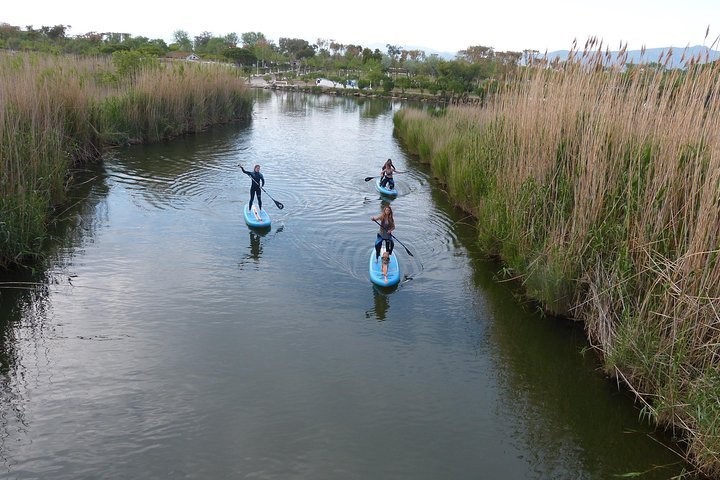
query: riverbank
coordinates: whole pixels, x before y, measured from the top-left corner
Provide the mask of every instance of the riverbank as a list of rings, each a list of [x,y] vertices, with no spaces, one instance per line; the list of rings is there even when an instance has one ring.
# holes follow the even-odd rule
[[[376,98],[434,104],[443,106],[452,105],[472,105],[481,106],[484,102],[477,96],[465,94],[460,96],[449,93],[443,93],[433,94],[417,90],[400,90],[394,89],[388,93],[380,89],[375,89],[337,88],[318,85],[314,82],[297,79],[286,81],[267,80],[260,76],[252,76],[248,81],[248,85],[253,88],[287,91],[295,91],[316,94],[322,93],[331,95]]]
[[[233,69],[203,64],[166,64],[126,52],[116,52],[116,56],[99,58],[9,53],[0,54],[0,91],[4,100],[0,108],[0,220],[0,268],[30,261],[40,255],[55,208],[63,203],[67,186],[72,180],[69,171],[73,166],[98,159],[106,148],[132,143],[155,142],[202,130],[212,125],[250,117],[252,105],[245,82]]]
[[[406,147],[431,164],[434,175],[444,182],[453,201],[478,218],[478,240],[487,254],[501,258],[509,275],[520,280],[527,296],[539,302],[548,313],[582,320],[590,342],[603,358],[606,373],[633,391],[642,406],[641,414],[662,427],[672,428],[689,461],[702,473],[716,479],[720,474],[720,374],[718,363],[720,292],[720,196],[720,141],[714,133],[720,126],[717,83],[719,65],[685,71],[588,69],[572,64],[562,71],[529,70],[485,109],[450,107],[444,116],[435,116],[410,108],[396,114],[396,128]]]

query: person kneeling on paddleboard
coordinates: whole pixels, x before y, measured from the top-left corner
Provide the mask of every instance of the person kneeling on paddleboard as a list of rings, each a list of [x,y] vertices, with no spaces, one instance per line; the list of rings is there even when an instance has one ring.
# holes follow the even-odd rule
[[[260,171],[260,165],[255,165],[252,172],[247,171],[241,166],[241,171],[251,178],[250,199],[248,207],[249,210],[252,210],[253,201],[256,195],[257,196],[258,206],[261,211],[262,209],[261,189],[265,184],[264,176]]]
[[[386,205],[380,215],[371,217],[371,221],[377,221],[380,225],[380,229],[377,235],[375,243],[375,260],[378,261],[383,241],[385,242],[386,251],[390,254],[392,254],[394,243],[392,236],[392,232],[394,231],[395,227],[392,209],[389,205]]]
[[[380,186],[384,188],[386,187],[390,190],[394,190],[394,186],[393,173],[403,173],[396,170],[393,164],[391,159],[389,158],[385,163],[382,168],[381,173],[381,177]]]

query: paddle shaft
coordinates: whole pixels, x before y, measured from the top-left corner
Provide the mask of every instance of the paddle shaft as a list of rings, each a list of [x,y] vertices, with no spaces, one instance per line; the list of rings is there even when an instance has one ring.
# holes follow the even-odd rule
[[[410,251],[394,234],[390,233],[390,236],[404,247],[408,255],[413,256],[414,256]],[[376,220],[373,219],[373,221],[377,224],[382,228],[383,228],[381,224]]]
[[[377,178],[377,176],[369,176],[364,178],[364,181],[367,182],[375,178]],[[406,173],[403,171],[396,171],[393,173]]]

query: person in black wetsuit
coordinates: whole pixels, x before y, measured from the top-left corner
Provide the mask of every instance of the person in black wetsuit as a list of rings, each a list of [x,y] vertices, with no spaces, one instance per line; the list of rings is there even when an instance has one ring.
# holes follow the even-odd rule
[[[260,173],[260,165],[255,165],[252,172],[246,170],[241,166],[241,171],[251,178],[250,201],[248,207],[251,211],[254,198],[257,196],[258,205],[260,210],[262,210],[261,187],[263,187],[265,183],[264,177],[262,173]]]

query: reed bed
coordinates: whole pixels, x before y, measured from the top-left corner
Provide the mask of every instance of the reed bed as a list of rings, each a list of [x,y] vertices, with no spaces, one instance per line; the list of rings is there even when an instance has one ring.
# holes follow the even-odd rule
[[[406,145],[432,166],[434,174],[446,183],[449,195],[478,218],[479,242],[490,254],[499,256],[513,274],[521,278],[528,295],[542,303],[548,312],[583,320],[591,344],[602,354],[606,372],[626,384],[643,404],[642,414],[673,430],[689,460],[704,474],[720,478],[720,161],[720,63],[702,65],[699,58],[686,59],[686,70],[670,70],[613,63],[592,40],[588,48],[566,64],[528,68],[485,109],[454,107],[439,116],[410,108],[396,115],[396,128]]]
[[[141,142],[154,142],[202,130],[211,125],[249,117],[252,106],[244,81],[234,70],[225,66],[178,63],[140,62],[135,69],[117,69],[118,62],[108,57],[98,58],[56,56],[32,54],[0,54],[0,268],[38,256],[46,236],[48,222],[52,219],[52,208],[62,203],[69,179],[68,171],[73,164],[98,159],[106,147]]]

